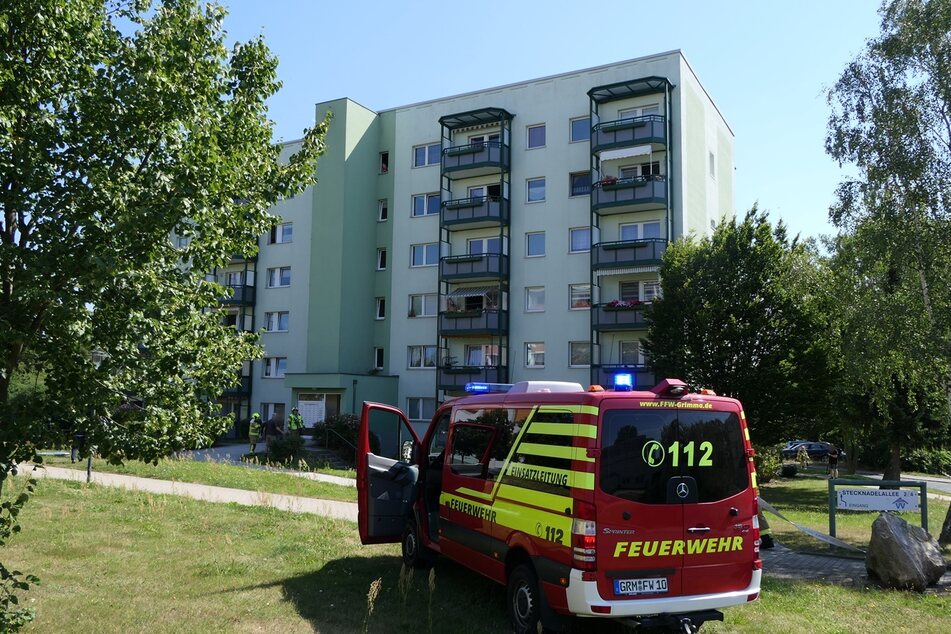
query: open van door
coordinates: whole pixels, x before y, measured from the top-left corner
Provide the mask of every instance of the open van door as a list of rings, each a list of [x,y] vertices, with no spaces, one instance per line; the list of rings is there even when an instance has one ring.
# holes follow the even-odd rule
[[[377,403],[365,402],[362,411],[356,454],[358,500],[358,523],[361,542],[365,544],[400,541],[405,524],[417,499],[419,469],[417,464],[420,442],[403,412],[394,407]]]

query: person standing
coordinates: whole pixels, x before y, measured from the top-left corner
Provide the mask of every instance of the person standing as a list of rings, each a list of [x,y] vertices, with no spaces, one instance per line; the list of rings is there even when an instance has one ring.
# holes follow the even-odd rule
[[[805,472],[809,461],[809,457],[805,444],[799,446],[797,452],[796,457],[802,471]]]
[[[304,422],[302,417],[299,413],[298,407],[294,407],[291,413],[288,417],[287,422],[288,431],[291,436],[299,437],[304,427]]]
[[[828,453],[829,475],[830,479],[838,479],[838,466],[839,450],[834,445],[830,445]]]
[[[259,413],[255,412],[251,416],[249,424],[249,443],[250,453],[254,454],[256,449],[256,445],[258,441],[262,427],[261,424],[261,418]]]

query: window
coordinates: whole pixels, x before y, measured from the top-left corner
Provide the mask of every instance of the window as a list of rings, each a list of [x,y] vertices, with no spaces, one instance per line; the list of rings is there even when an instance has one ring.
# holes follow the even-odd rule
[[[409,296],[409,308],[408,317],[412,318],[421,317],[432,317],[437,315],[437,296],[434,292],[433,294],[418,294]]]
[[[439,256],[439,247],[438,243],[426,243],[428,244],[411,245],[411,267],[417,267],[434,266],[438,264]]]
[[[388,199],[380,199],[378,202],[378,221],[384,221],[388,220]]]
[[[570,187],[569,196],[576,196],[589,195],[591,191],[591,176],[590,172],[570,173]]]
[[[715,154],[711,151],[709,154],[709,167],[710,177],[716,179],[716,159]]]
[[[619,177],[623,179],[631,178],[635,178],[639,176],[645,177],[660,174],[660,163],[657,161],[634,165],[630,165],[619,168]]]
[[[591,127],[589,117],[570,119],[570,143],[587,141],[590,139]]]
[[[620,362],[624,365],[643,365],[644,362],[642,350],[639,341],[620,341]]]
[[[265,324],[267,332],[288,332],[289,316],[289,312],[285,311],[278,312],[265,312]]]
[[[495,367],[500,364],[499,351],[499,346],[492,344],[465,345],[465,365],[479,367]]]
[[[661,281],[648,281],[643,283],[643,297],[645,302],[651,302],[655,299],[661,297]]]
[[[501,239],[497,237],[489,238],[476,238],[467,240],[467,252],[469,255],[488,254],[496,254],[501,253]]]
[[[540,178],[527,179],[527,202],[540,202],[545,200],[545,177]]]
[[[621,224],[619,227],[620,240],[624,241],[653,239],[660,238],[660,222],[649,222],[647,223],[639,223]]]
[[[635,281],[633,282],[619,282],[619,299],[626,302],[635,301],[640,301],[640,283]]]
[[[270,403],[262,402],[261,405],[263,420],[266,421],[273,419],[277,421],[283,421],[285,413],[285,403]]]
[[[574,310],[579,309],[588,309],[591,305],[591,286],[588,282],[583,284],[573,284],[569,286],[570,309]]]
[[[527,147],[530,149],[544,147],[546,143],[546,131],[545,124],[540,124],[527,127]]]
[[[263,376],[266,378],[280,378],[285,376],[287,360],[286,357],[270,357],[264,359],[264,371]]]
[[[408,367],[414,369],[428,369],[436,367],[437,349],[435,345],[408,346]]]
[[[493,133],[491,134],[481,134],[470,136],[468,140],[470,145],[474,145],[483,146],[487,144],[491,146],[499,147],[500,137],[499,133]]]
[[[377,270],[380,271],[387,269],[387,252],[385,248],[377,248]]]
[[[438,214],[440,209],[440,194],[436,193],[414,195],[412,198],[413,205],[412,210],[412,217],[418,217]]]
[[[591,235],[590,227],[581,227],[579,228],[573,228],[569,230],[570,234],[570,246],[569,253],[587,252],[590,251]]]
[[[375,300],[375,320],[381,320],[385,318],[386,308],[386,302],[385,297],[376,297]]]
[[[590,366],[591,360],[591,343],[588,341],[580,342],[569,342],[570,351],[569,358],[569,367],[581,367]]]
[[[272,288],[279,287],[286,287],[291,285],[291,267],[281,267],[279,268],[268,268],[268,287]]]
[[[380,173],[384,174],[388,173],[389,165],[389,152],[380,152],[379,156],[380,158]]]
[[[658,104],[652,104],[643,107],[620,110],[618,114],[618,119],[624,119],[656,114],[660,114],[660,108]]]
[[[377,370],[382,370],[384,367],[384,349],[381,347],[374,347],[373,358],[374,364],[373,368]]]
[[[236,272],[226,272],[224,276],[224,284],[228,286],[235,287],[242,286],[243,282],[243,272],[238,271]]]
[[[525,310],[528,312],[541,312],[545,310],[545,286],[538,286],[536,287],[526,287],[526,306]]]
[[[544,342],[531,342],[525,344],[526,356],[526,362],[525,364],[527,368],[545,368],[545,346]]]
[[[292,242],[293,224],[289,222],[276,225],[271,228],[269,240],[269,244],[279,244]]]
[[[490,185],[470,186],[468,189],[468,196],[470,199],[479,200],[483,199],[487,197],[491,200],[498,201],[501,196],[501,186],[498,184],[488,184]]]
[[[431,420],[435,413],[436,407],[436,400],[433,398],[419,397],[407,397],[407,417],[411,420],[425,421],[427,422]]]
[[[545,232],[531,232],[526,234],[526,257],[540,257],[545,255]]]
[[[431,143],[413,147],[413,167],[421,167],[440,163],[441,147],[440,143]]]

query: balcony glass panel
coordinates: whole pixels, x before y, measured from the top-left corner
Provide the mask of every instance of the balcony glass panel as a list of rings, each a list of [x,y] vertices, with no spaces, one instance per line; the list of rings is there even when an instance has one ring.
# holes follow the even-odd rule
[[[447,172],[463,172],[467,175],[473,176],[499,170],[508,170],[510,163],[510,153],[509,146],[499,141],[482,141],[475,143],[445,148],[442,154],[442,171]]]
[[[659,264],[667,247],[667,241],[663,239],[642,239],[599,243],[592,248],[592,268],[597,268],[646,264]]]
[[[609,121],[600,123],[594,127],[591,142],[592,151],[597,152],[609,149],[630,146],[650,144],[657,150],[663,149],[666,145],[666,121],[663,115],[650,114],[641,116]]]
[[[443,225],[463,224],[472,225],[474,229],[478,226],[490,226],[500,224],[507,224],[509,220],[509,202],[507,198],[495,196],[477,196],[473,197],[446,201],[442,202],[441,219]]]
[[[449,311],[440,313],[439,329],[442,336],[498,333],[503,334],[508,330],[508,311],[492,310],[473,310],[463,311]]]
[[[492,279],[508,275],[508,256],[495,253],[477,254],[444,257],[440,261],[440,277],[445,280],[454,279],[468,279],[472,280],[485,279]]]
[[[635,304],[630,304],[626,302],[617,301],[592,306],[592,327],[596,330],[642,330],[648,327],[644,313],[645,305],[641,303]]]
[[[662,175],[649,175],[618,179],[605,179],[593,185],[592,207],[601,214],[622,213],[652,209],[667,206],[667,187],[666,178]]]

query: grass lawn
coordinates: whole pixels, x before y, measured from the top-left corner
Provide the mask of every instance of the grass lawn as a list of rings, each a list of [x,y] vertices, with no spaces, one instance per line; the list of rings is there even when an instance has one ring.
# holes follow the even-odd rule
[[[181,482],[185,482],[288,495],[356,502],[356,488],[311,480],[279,471],[250,468],[233,464],[185,459],[170,458],[162,460],[156,465],[135,461],[129,461],[120,466],[111,465],[104,460],[94,459],[93,470],[98,471]],[[44,456],[44,464],[52,466],[85,469],[85,460],[72,464],[68,457]]]
[[[817,472],[798,475],[792,478],[774,478],[769,482],[761,485],[760,494],[763,498],[792,521],[827,534],[829,530],[828,511],[828,479]],[[865,550],[870,539],[872,522],[878,517],[878,512],[836,511],[836,536],[843,541]],[[766,515],[776,539],[786,546],[800,551],[825,552],[836,550],[805,534],[780,519]],[[949,506],[947,499],[940,499],[934,496],[935,491],[929,489],[928,510],[929,532],[936,537],[939,533]],[[911,524],[921,525],[920,511],[899,514]],[[868,478],[856,477],[840,474],[841,478],[874,481]]]
[[[6,565],[39,575],[43,583],[23,596],[37,611],[37,619],[28,632],[305,632],[338,633],[365,632],[507,632],[504,589],[450,562],[441,561],[434,570],[434,591],[430,592],[428,574],[417,572],[401,592],[399,545],[361,546],[353,523],[260,508],[206,503],[178,497],[151,495],[61,481],[41,480],[35,496],[20,515],[24,531],[13,537],[2,556]],[[760,602],[726,610],[726,623],[706,625],[703,632],[951,632],[951,615],[947,598],[804,583],[766,580]],[[617,624],[579,620],[573,632],[630,632]],[[367,593],[376,578],[382,582],[372,615],[367,620]],[[16,484],[4,488],[15,495]]]

